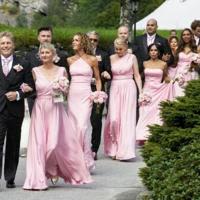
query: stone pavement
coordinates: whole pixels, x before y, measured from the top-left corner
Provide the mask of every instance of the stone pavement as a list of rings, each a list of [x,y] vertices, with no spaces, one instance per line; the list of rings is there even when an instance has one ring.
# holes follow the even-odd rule
[[[137,196],[140,192],[144,190],[143,186],[139,177],[138,176],[138,170],[145,165],[139,155],[135,162],[124,162],[114,161],[104,157],[103,154],[99,154],[99,159],[96,163],[96,168],[93,172],[94,183],[78,186],[73,186],[66,184],[60,179],[56,186],[53,186],[49,181],[49,189],[46,191],[25,191],[21,188],[23,184],[25,177],[25,158],[20,158],[20,159],[16,181],[17,188],[13,189],[6,189],[4,180],[2,180],[0,192],[0,200],[64,200],[137,200]]]
[[[98,157],[99,158],[96,162],[96,169],[93,171],[92,176],[94,180],[94,183],[83,185],[77,186],[73,186],[69,184],[65,184],[60,178],[58,182],[54,187],[49,180],[49,189],[46,191],[26,191],[22,189],[22,187],[25,177],[25,166],[26,158],[20,158],[19,165],[15,182],[17,186],[15,189],[7,189],[5,186],[5,181],[1,179],[0,192],[0,200],[138,200],[137,195],[142,191],[144,191],[144,188],[138,175],[139,168],[146,166],[145,165],[140,155],[140,149],[137,149],[137,159],[133,162],[122,162],[114,160],[107,158],[103,155],[102,148],[102,144],[100,150]]]

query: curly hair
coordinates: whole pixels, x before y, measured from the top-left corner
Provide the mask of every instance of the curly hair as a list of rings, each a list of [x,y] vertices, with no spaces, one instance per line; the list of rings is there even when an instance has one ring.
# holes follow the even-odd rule
[[[87,34],[79,32],[75,34],[75,36],[79,36],[80,38],[81,43],[81,47],[84,51],[85,53],[89,55],[93,55],[92,50],[92,45],[90,41],[88,36],[87,35]]]

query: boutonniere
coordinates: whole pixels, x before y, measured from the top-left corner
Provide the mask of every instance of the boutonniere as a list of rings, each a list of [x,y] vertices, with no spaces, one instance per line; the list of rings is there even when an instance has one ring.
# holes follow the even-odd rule
[[[160,42],[156,42],[157,45],[161,46],[161,43]]]
[[[101,62],[102,60],[102,59],[101,55],[96,55],[97,61]]]
[[[60,59],[60,58],[57,54],[53,59],[54,64],[55,63],[58,63]]]
[[[132,52],[133,54],[132,49],[128,48],[127,51],[129,54],[132,54]]]
[[[24,69],[23,68],[20,64],[16,64],[18,65],[13,66],[13,69],[17,71],[18,72],[19,72]]]

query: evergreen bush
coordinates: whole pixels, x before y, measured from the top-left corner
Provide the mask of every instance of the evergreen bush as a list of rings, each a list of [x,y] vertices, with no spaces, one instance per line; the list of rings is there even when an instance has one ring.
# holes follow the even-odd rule
[[[195,80],[190,82],[186,88],[185,96],[177,98],[178,99],[170,103],[169,101],[161,103],[161,116],[164,122],[162,126],[156,125],[150,127],[151,136],[150,136],[148,141],[142,150],[142,155],[146,163],[146,167],[140,170],[140,175],[145,185],[151,192],[150,199],[157,200],[200,200],[200,91],[200,80]]]

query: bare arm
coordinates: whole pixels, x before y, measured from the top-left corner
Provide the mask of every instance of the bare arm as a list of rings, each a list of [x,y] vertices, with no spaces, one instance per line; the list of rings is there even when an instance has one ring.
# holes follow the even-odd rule
[[[133,64],[134,78],[136,82],[139,92],[140,94],[142,91],[142,83],[141,78],[139,72],[137,59],[135,55],[134,54],[133,60]]]
[[[170,77],[168,75],[168,69],[167,62],[164,66],[163,73],[163,80],[167,83],[171,82],[170,81]]]
[[[102,86],[100,77],[99,73],[98,62],[96,58],[95,57],[92,61],[92,67],[94,74],[94,75],[96,82],[96,87],[97,91],[101,91]]]
[[[32,70],[32,72],[33,80],[36,81],[36,76],[34,70]]]

